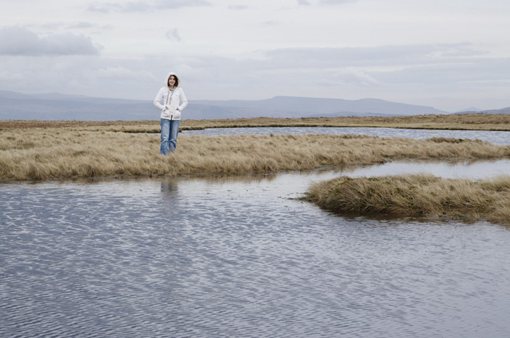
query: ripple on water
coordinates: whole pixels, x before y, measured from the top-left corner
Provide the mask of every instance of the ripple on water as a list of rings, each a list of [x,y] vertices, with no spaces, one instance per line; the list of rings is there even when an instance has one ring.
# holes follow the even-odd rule
[[[386,128],[352,127],[260,127],[258,128],[213,128],[201,130],[183,131],[183,135],[199,135],[216,136],[239,135],[268,135],[273,134],[277,135],[282,134],[314,134],[345,135],[350,134],[383,137],[400,137],[418,139],[424,139],[436,137],[467,139],[477,139],[495,144],[506,145],[510,145],[510,132],[506,131],[489,131],[467,130],[438,130],[416,129]]]
[[[510,309],[510,268],[508,264],[510,232],[504,228],[488,224],[429,224],[340,218],[324,212],[313,205],[289,198],[305,191],[310,182],[334,177],[337,173],[285,174],[270,179],[246,180],[187,180],[112,182],[77,184],[2,185],[0,217],[1,299],[0,336],[183,336],[260,336],[283,337],[308,336],[479,336],[508,337],[510,327],[505,315]]]

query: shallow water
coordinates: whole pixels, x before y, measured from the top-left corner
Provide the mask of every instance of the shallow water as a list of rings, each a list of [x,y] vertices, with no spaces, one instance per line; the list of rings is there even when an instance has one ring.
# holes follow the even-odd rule
[[[485,223],[466,225],[456,223],[435,224],[341,218],[323,211],[311,204],[295,200],[314,182],[346,174],[354,176],[423,171],[413,164],[393,163],[382,166],[368,167],[349,172],[291,173],[266,178],[209,180],[202,179],[150,180],[82,183],[7,184],[0,186],[2,211],[0,215],[0,336],[35,336],[202,337],[206,336],[281,337],[337,336],[368,337],[509,337],[510,329],[507,314],[510,310],[510,232],[507,228]],[[483,174],[469,174],[469,166],[438,164],[438,173],[454,176],[461,171],[477,178],[493,177],[510,168],[508,160],[490,163],[476,163],[484,168]],[[434,166],[429,163],[425,170],[434,172]]]
[[[415,129],[382,128],[352,127],[261,127],[259,128],[213,128],[201,130],[189,131],[184,131],[182,135],[204,135],[213,136],[236,135],[242,135],[249,134],[253,135],[286,134],[332,134],[336,135],[355,134],[384,137],[400,137],[418,139],[425,139],[435,137],[455,138],[466,139],[477,139],[500,145],[510,145],[510,132],[500,131],[484,131],[462,130],[437,130]]]
[[[412,174],[432,174],[439,177],[454,179],[480,179],[497,178],[495,177],[510,175],[510,160],[498,160],[496,161],[459,162],[449,163],[443,163],[407,161],[390,162],[380,165],[369,166],[348,171],[343,172],[342,175],[354,177],[371,176],[388,176]]]

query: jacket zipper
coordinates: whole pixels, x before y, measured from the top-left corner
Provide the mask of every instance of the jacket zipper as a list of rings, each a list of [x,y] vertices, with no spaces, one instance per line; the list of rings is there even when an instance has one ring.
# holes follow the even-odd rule
[[[171,101],[175,90],[174,88],[174,91],[172,91],[168,90],[167,100],[166,105],[167,105],[172,102]],[[171,113],[170,120],[173,120],[173,113]]]

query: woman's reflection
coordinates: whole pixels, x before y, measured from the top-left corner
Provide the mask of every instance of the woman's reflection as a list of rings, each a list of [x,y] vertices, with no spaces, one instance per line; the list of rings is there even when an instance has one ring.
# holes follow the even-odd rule
[[[167,199],[168,198],[172,198],[172,199],[176,197],[178,192],[178,184],[175,179],[170,179],[161,182],[161,191]]]

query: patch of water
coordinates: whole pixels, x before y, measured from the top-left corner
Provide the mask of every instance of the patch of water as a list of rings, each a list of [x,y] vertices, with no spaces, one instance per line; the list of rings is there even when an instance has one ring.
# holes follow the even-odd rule
[[[510,230],[486,223],[466,225],[457,223],[435,224],[341,218],[323,211],[311,204],[296,200],[312,183],[342,175],[375,175],[393,171],[417,170],[415,164],[391,163],[347,172],[289,173],[273,177],[250,179],[180,179],[100,182],[93,184],[74,183],[12,184],[1,185],[0,242],[0,336],[58,336],[187,337],[191,336],[296,337],[322,336],[383,337],[428,337],[432,336],[509,337],[510,329],[506,314],[510,311],[510,244]],[[482,164],[485,177],[500,174],[495,168],[509,169],[508,160]],[[454,166],[429,164],[427,170],[454,173],[471,167],[464,164]]]
[[[439,177],[457,179],[481,179],[494,178],[510,174],[510,160],[499,160],[495,161],[483,161],[471,162],[449,163],[413,162],[407,161],[391,162],[380,165],[368,166],[363,168],[359,168],[342,173],[342,175],[354,177],[373,176],[387,176],[417,174],[432,174]]]
[[[261,127],[259,128],[213,128],[201,130],[188,131],[184,131],[182,135],[200,135],[215,136],[238,135],[259,135],[282,134],[327,134],[340,135],[353,134],[383,137],[398,137],[418,139],[425,139],[435,137],[439,137],[465,139],[477,139],[495,144],[506,145],[510,145],[510,132],[502,131],[485,131],[463,130],[438,130],[416,129],[378,128],[356,127]]]

